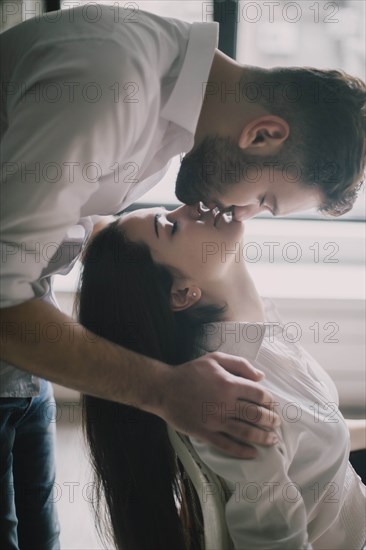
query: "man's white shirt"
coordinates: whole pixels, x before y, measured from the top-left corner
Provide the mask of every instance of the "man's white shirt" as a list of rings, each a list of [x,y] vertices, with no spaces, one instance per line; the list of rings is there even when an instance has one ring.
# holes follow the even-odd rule
[[[9,307],[33,298],[37,293],[33,286],[49,263],[50,252],[65,238],[68,229],[84,217],[117,213],[132,203],[155,185],[166,171],[171,158],[192,148],[205,88],[218,39],[218,25],[214,23],[189,23],[137,11],[131,19],[131,10],[109,6],[100,6],[101,17],[94,21],[87,18],[82,7],[60,11],[57,15],[37,17],[7,31],[0,36],[1,47],[6,54],[1,72],[3,93],[1,106],[2,190],[1,241],[2,250],[1,307]]]
[[[207,81],[218,40],[218,23],[192,23],[159,17],[150,13],[121,8],[115,5],[98,5],[99,16],[93,19],[90,11],[80,7],[38,16],[0,34],[0,49],[4,53],[0,69],[1,85],[0,124],[1,136],[1,211],[0,242],[1,258],[0,307],[11,307],[38,296],[58,307],[52,291],[52,274],[70,270],[98,217],[119,213],[158,183],[168,168],[171,158],[192,148]],[[39,395],[39,379],[0,360],[1,397],[25,397]],[[80,237],[76,238],[74,230],[80,230]]]

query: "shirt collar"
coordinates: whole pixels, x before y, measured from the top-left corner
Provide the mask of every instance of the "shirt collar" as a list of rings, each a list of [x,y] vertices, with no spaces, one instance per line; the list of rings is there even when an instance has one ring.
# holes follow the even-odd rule
[[[236,322],[228,322],[222,322],[210,323],[203,325],[203,332],[200,347],[207,352],[212,352],[217,351],[242,356],[252,361],[256,359],[266,333],[267,328],[264,323]]]
[[[194,136],[202,105],[205,90],[215,51],[218,45],[218,23],[214,22],[210,23],[193,23],[191,27],[186,53],[182,67],[172,92],[167,102],[161,112],[162,117],[184,128]]]

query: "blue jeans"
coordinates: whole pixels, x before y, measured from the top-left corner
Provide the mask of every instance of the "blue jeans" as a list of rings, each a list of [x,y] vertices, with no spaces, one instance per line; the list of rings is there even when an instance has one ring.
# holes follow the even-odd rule
[[[54,447],[55,435],[55,422],[56,410],[51,383],[41,380],[40,394],[36,397],[0,398],[0,547],[4,550],[59,550],[59,525],[53,497],[53,489],[55,481]]]

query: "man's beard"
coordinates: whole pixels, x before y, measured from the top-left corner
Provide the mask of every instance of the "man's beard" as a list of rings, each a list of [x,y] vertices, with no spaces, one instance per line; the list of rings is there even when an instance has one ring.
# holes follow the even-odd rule
[[[264,170],[270,170],[269,166],[274,166],[281,169],[289,153],[275,156],[262,156],[245,153],[230,137],[206,137],[193,151],[186,154],[182,161],[177,177],[175,191],[178,200],[187,204],[194,204],[200,201],[206,204],[225,195],[232,186],[241,182],[245,185],[245,181],[254,182],[259,180]]]

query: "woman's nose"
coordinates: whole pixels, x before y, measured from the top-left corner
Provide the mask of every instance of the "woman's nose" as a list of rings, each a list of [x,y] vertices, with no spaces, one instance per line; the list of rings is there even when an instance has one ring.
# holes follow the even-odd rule
[[[261,207],[257,204],[248,204],[250,205],[240,206],[234,206],[232,209],[233,214],[233,218],[237,221],[243,221],[251,218],[258,214],[261,210]]]
[[[197,203],[193,205],[188,205],[184,204],[173,210],[167,212],[166,216],[167,220],[172,222],[177,220],[190,219],[197,219],[200,215],[198,209],[199,205]]]
[[[170,217],[174,217],[174,219],[182,213],[186,207],[184,204],[172,210],[167,210],[166,208],[166,216],[168,220]]]

